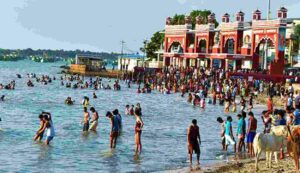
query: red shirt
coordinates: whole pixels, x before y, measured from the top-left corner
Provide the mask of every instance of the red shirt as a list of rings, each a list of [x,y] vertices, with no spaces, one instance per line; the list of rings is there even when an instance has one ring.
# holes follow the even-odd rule
[[[272,113],[273,109],[273,104],[271,100],[268,100],[267,103],[268,111],[271,111]]]

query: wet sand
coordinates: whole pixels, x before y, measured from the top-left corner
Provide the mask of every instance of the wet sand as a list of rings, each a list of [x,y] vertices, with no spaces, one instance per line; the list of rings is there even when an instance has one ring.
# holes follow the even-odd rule
[[[184,173],[188,172],[195,173],[225,173],[223,172],[230,173],[253,173],[257,171],[255,171],[255,160],[253,159],[246,159],[238,161],[233,161],[226,163],[221,163],[208,167],[204,167],[200,168],[199,166],[194,166],[191,168],[185,168],[178,170],[170,171],[168,172],[175,173]],[[272,164],[272,168],[267,168],[265,159],[260,159],[259,166],[259,172],[258,170],[257,173],[291,173],[295,172],[294,169],[294,163],[292,159],[288,157],[283,160],[279,160],[277,164],[273,158]]]

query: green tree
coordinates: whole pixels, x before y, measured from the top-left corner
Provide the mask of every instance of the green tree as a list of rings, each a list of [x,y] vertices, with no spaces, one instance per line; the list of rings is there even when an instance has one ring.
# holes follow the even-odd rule
[[[298,45],[298,50],[300,50],[300,43],[299,45],[300,41],[300,24],[299,24],[295,26],[294,29],[294,39],[295,45]]]
[[[160,32],[156,32],[151,38],[149,42],[144,41],[143,44],[144,42],[144,47],[140,48],[141,51],[147,54],[147,58],[151,58],[152,59],[157,57],[156,53],[154,52],[158,51],[163,43],[164,39],[164,34]]]
[[[196,18],[199,16],[201,16],[203,20],[202,23],[203,24],[207,24],[208,22],[208,17],[212,12],[209,10],[195,10],[191,12],[190,15],[192,19],[192,24],[194,29],[196,22]],[[218,25],[218,23],[215,19],[215,24],[216,28]]]
[[[185,24],[185,16],[186,15],[182,14],[177,15],[179,14],[175,14],[172,19],[171,24],[174,25],[181,25]]]

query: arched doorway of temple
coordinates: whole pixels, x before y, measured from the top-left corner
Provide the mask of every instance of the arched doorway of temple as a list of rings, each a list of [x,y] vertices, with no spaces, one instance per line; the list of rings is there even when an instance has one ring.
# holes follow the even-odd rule
[[[233,38],[229,38],[226,42],[225,47],[225,53],[232,54],[234,54],[234,51],[235,43]]]
[[[199,41],[198,50],[199,53],[206,53],[206,48],[207,44],[205,39],[203,39]]]
[[[170,47],[168,51],[170,53],[183,53],[183,48],[179,42],[173,42]]]
[[[275,58],[276,51],[274,42],[269,38],[265,38],[261,40],[257,46],[255,52],[258,56],[258,64],[259,70],[267,70],[269,65]]]

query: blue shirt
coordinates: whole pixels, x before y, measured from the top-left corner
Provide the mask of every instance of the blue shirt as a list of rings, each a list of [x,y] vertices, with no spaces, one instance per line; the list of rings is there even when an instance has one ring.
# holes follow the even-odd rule
[[[227,135],[231,135],[231,131],[230,131],[232,124],[231,126],[231,122],[227,121],[226,120],[225,129],[225,134]]]
[[[238,135],[243,134],[243,129],[244,121],[241,117],[238,122],[237,133]]]
[[[112,127],[112,131],[114,132],[118,132],[120,127],[119,126],[119,121],[117,117],[115,116],[113,116],[112,122],[113,120]]]
[[[122,125],[122,118],[120,114],[119,114],[115,116],[117,117],[116,118],[118,122],[120,128]]]
[[[283,117],[282,119],[278,120],[276,123],[277,127],[279,125],[286,125],[286,121]]]
[[[295,120],[294,125],[300,125],[300,116],[299,109],[296,109],[293,114],[294,114],[295,118],[296,116]]]

